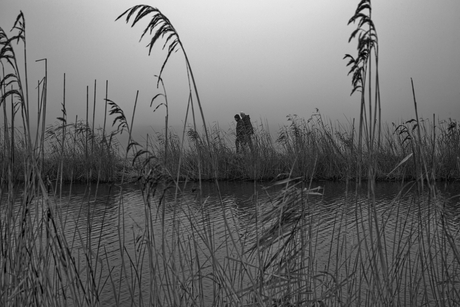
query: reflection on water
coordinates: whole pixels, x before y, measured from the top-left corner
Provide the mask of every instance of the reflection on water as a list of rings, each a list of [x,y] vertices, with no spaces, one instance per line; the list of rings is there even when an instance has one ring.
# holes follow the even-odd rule
[[[221,182],[218,189],[214,183],[205,183],[201,185],[201,203],[199,185],[195,183],[181,184],[179,194],[172,189],[163,192],[159,190],[149,204],[145,204],[140,187],[133,185],[120,186],[112,185],[87,186],[83,185],[66,186],[61,195],[52,196],[52,204],[57,207],[58,216],[70,248],[82,275],[95,274],[94,281],[102,291],[99,296],[103,305],[128,304],[134,295],[138,296],[143,293],[143,299],[147,304],[153,288],[158,286],[158,281],[152,281],[148,273],[149,258],[142,246],[152,244],[154,250],[161,248],[163,239],[173,240],[173,225],[180,223],[180,236],[186,240],[196,239],[204,233],[214,236],[216,246],[223,245],[226,240],[239,240],[238,250],[228,250],[216,247],[216,256],[224,259],[247,249],[255,243],[255,232],[262,230],[256,228],[256,218],[278,204],[281,191],[285,186],[245,182]],[[315,264],[318,269],[325,270],[337,269],[331,261],[337,256],[338,247],[346,237],[350,249],[357,244],[360,236],[369,236],[368,219],[370,209],[377,211],[380,223],[385,225],[385,245],[395,247],[407,231],[420,227],[441,228],[441,221],[434,212],[442,212],[452,233],[457,234],[456,239],[460,244],[458,233],[460,228],[460,184],[439,184],[436,191],[436,202],[426,201],[431,196],[426,189],[422,202],[415,192],[416,186],[397,183],[377,183],[375,207],[370,208],[365,185],[356,190],[354,186],[346,187],[344,183],[324,182],[314,182],[311,187],[321,187],[322,195],[305,195],[305,215],[309,229],[314,229],[310,244],[314,245]],[[128,262],[144,269],[139,272],[123,272],[122,267],[127,267]],[[204,297],[206,302],[213,304],[212,291],[205,290]],[[137,289],[133,281],[142,275],[143,289]],[[85,271],[89,261],[95,261],[90,265],[100,269],[92,273]],[[92,260],[84,256],[89,247],[96,256]],[[203,283],[212,289],[213,280],[207,279]],[[194,251],[199,255],[208,248],[203,246],[201,250]],[[155,263],[163,263],[166,259],[154,259]],[[168,248],[174,249],[174,242],[168,242]],[[419,220],[426,220],[426,225],[420,225]],[[151,238],[151,243],[144,241],[147,236]],[[357,225],[356,217],[364,221]],[[149,224],[153,232],[147,232]],[[390,247],[387,251],[391,256],[392,251]],[[418,243],[414,237],[414,247]],[[147,272],[144,277],[141,272]],[[426,219],[419,218],[426,215]]]

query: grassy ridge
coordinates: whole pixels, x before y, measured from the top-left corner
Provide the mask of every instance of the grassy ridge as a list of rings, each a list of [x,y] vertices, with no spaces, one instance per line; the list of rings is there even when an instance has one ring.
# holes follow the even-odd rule
[[[215,174],[219,180],[271,180],[280,176],[302,176],[308,179],[338,180],[343,181],[357,178],[358,164],[365,165],[370,156],[365,151],[360,161],[358,155],[358,147],[356,131],[351,123],[346,127],[341,124],[324,124],[320,115],[316,114],[308,120],[292,116],[289,125],[282,126],[275,140],[262,125],[256,127],[253,139],[253,152],[247,147],[245,153],[236,155],[234,145],[235,133],[212,127],[208,132],[211,140],[209,146],[204,140],[205,136],[194,132],[193,128],[189,128],[183,150],[178,135],[169,132],[167,154],[165,155],[164,134],[158,133],[154,136],[149,136],[146,143],[136,146],[137,150],[148,150],[148,156],[162,162],[166,172],[174,176],[179,172],[181,179],[198,180],[198,161],[200,161],[202,179],[215,179]],[[418,150],[423,154],[427,162],[424,172],[436,180],[460,180],[460,167],[458,157],[460,150],[460,130],[455,120],[450,119],[434,123],[430,120],[421,121],[422,129],[421,140],[411,132],[414,125],[413,121],[397,125],[384,125],[382,133],[382,143],[376,151],[375,157],[377,166],[376,173],[377,180],[412,180],[416,178],[417,171],[415,158]],[[74,181],[92,181],[115,182],[120,180],[124,164],[123,151],[114,134],[102,136],[102,129],[94,131],[82,122],[67,125],[63,147],[61,142],[64,130],[59,126],[47,127],[46,148],[42,176],[54,179],[59,178],[59,161],[64,160],[63,180],[67,182]],[[24,138],[20,133],[16,133],[14,151],[13,175],[15,180],[20,181],[23,175]],[[138,176],[146,157],[138,158],[135,164],[127,165],[131,177]],[[6,171],[8,154],[4,141],[0,146],[0,163]],[[360,169],[362,178],[366,176],[368,169],[364,166]],[[215,157],[217,173],[213,168],[210,156]],[[179,170],[179,156],[183,160]]]
[[[454,180],[460,178],[460,170],[457,159],[460,142],[460,131],[455,121],[441,121],[435,124],[429,121],[423,121],[421,139],[409,132],[413,126],[410,122],[397,126],[385,125],[382,134],[382,142],[376,150],[375,157],[371,157],[370,152],[363,150],[362,157],[358,157],[358,145],[356,131],[352,125],[345,127],[340,124],[324,124],[319,113],[308,120],[291,116],[291,123],[281,128],[275,141],[262,126],[258,127],[253,138],[254,151],[247,150],[244,155],[235,155],[233,143],[234,134],[211,129],[211,145],[207,146],[199,139],[198,143],[202,150],[216,158],[218,179],[236,180],[234,179],[270,180],[280,175],[302,176],[306,179],[344,180],[367,176],[368,171],[367,160],[376,159],[376,180],[405,180],[417,178],[415,158],[416,154],[423,154],[428,163],[424,171],[430,174],[430,178],[438,180]],[[193,174],[197,174],[196,164],[197,154],[196,147],[190,147],[185,152],[184,167],[189,168],[183,175],[194,179]],[[203,159],[201,165],[204,178],[212,179],[213,175],[209,168],[209,159]],[[175,160],[167,162],[168,167],[173,167]],[[155,148],[151,151],[156,154]],[[421,152],[415,152],[416,148]],[[411,154],[413,155],[404,161]]]

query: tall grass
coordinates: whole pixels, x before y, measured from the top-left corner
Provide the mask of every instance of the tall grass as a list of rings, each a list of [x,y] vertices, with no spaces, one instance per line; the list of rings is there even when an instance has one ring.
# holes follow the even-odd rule
[[[101,130],[93,131],[84,121],[77,121],[74,123],[66,125],[66,130],[61,126],[54,127],[50,125],[46,132],[46,138],[49,150],[45,162],[44,170],[47,175],[52,178],[57,178],[56,161],[62,160],[64,166],[63,173],[65,182],[75,181],[86,182],[87,180],[94,181],[98,179],[105,182],[115,181],[119,181],[120,172],[120,168],[123,164],[120,155],[118,140],[111,134],[104,140]],[[92,148],[92,157],[104,157],[100,159],[87,159],[85,154],[87,138],[94,140]],[[90,178],[88,169],[92,169]]]
[[[180,179],[199,180],[197,163],[199,159],[202,179],[269,181],[292,173],[293,176],[302,176],[307,179],[344,181],[356,178],[358,173],[364,178],[368,172],[368,165],[358,165],[358,134],[352,122],[347,125],[332,122],[324,123],[321,114],[317,112],[308,119],[289,116],[288,123],[280,128],[276,135],[271,134],[266,126],[257,123],[253,140],[253,152],[248,150],[243,154],[236,154],[234,146],[235,133],[233,129],[222,130],[217,124],[207,129],[210,137],[210,147],[204,140],[206,136],[189,126],[186,130],[184,144],[181,135],[168,130],[168,138],[164,131],[157,131],[137,141],[144,140],[141,146],[153,156],[162,158],[164,168],[168,173],[178,175]],[[457,158],[460,146],[460,132],[455,119],[438,120],[432,119],[420,119],[421,138],[412,132],[416,124],[413,119],[399,124],[383,124],[382,128],[380,149],[375,153],[376,167],[376,180],[385,181],[414,180],[417,176],[419,162],[415,162],[415,142],[419,142],[418,147],[426,154],[428,178],[439,181],[451,181],[460,179],[460,166]],[[42,176],[54,180],[59,177],[58,167],[63,158],[63,182],[85,182],[90,181],[115,182],[120,180],[124,162],[123,151],[125,147],[118,142],[119,129],[105,135],[101,128],[93,130],[83,120],[75,120],[70,123],[65,123],[65,132],[61,123],[50,125],[45,129],[43,158],[40,166]],[[5,183],[8,165],[12,165],[12,177],[18,182],[23,181],[23,165],[21,157],[25,154],[25,141],[21,130],[15,129],[15,143],[13,147],[16,163],[8,164],[7,159],[11,142],[3,142],[1,146],[2,167],[5,169],[3,179]],[[139,162],[128,166],[131,180],[141,170]],[[366,149],[361,152],[362,161],[367,161],[372,158]],[[6,135],[3,128],[0,135],[4,141],[12,137],[10,132]],[[92,144],[94,156],[100,159],[88,159]],[[207,160],[208,155],[213,155],[215,161]]]
[[[105,102],[113,119],[114,132],[107,134],[105,124],[101,130],[95,129],[93,101],[93,123],[89,124],[89,88],[87,94],[86,120],[70,122],[66,112],[64,81],[62,113],[58,123],[46,129],[46,72],[38,96],[40,126],[34,139],[30,132],[27,84],[24,89],[12,42],[25,42],[25,20],[21,12],[14,26],[18,33],[10,38],[0,27],[2,75],[0,86],[4,125],[1,136],[2,180],[0,187],[0,306],[100,306],[108,303],[119,306],[371,306],[454,306],[460,304],[460,255],[457,237],[459,230],[437,197],[434,179],[459,179],[460,132],[456,120],[443,121],[417,119],[390,126],[381,124],[377,37],[371,14],[371,2],[362,0],[350,22],[359,21],[351,39],[358,34],[358,58],[351,57],[353,91],[361,91],[361,114],[357,129],[354,121],[345,126],[325,121],[318,110],[308,121],[291,114],[274,141],[265,125],[256,125],[252,148],[237,156],[233,147],[234,132],[206,126],[191,66],[178,35],[171,23],[159,10],[146,6],[135,6],[118,17],[134,18],[133,25],[150,14],[154,16],[142,36],[153,33],[148,50],[163,36],[168,53],[158,77],[167,110],[167,94],[161,75],[168,59],[178,47],[183,51],[190,83],[189,108],[193,122],[178,136],[167,129],[167,112],[165,131],[147,139],[144,146],[132,139],[137,97],[134,102],[131,122],[121,107],[108,97],[107,84]],[[71,218],[65,210],[66,198],[53,193],[65,181],[116,181],[114,199],[107,198],[107,205],[115,203],[116,221],[117,266],[110,262],[102,237],[107,225],[108,205],[96,217],[102,220],[97,229],[94,222],[98,208],[91,202],[92,193]],[[278,191],[262,202],[256,189],[251,200],[251,213],[246,216],[249,225],[242,227],[237,219],[238,213],[220,196],[218,180],[272,180]],[[346,181],[347,187],[342,203],[326,208],[334,216],[325,222],[314,215],[315,198],[322,197],[322,190],[312,186],[313,179],[334,179]],[[128,229],[124,193],[127,176],[136,177],[142,193],[143,224]],[[215,179],[219,210],[210,210],[200,188],[196,195],[184,196],[188,180]],[[401,190],[389,204],[378,204],[375,191],[377,179],[401,180]],[[115,136],[125,130],[129,134],[127,147],[120,151]],[[197,124],[194,111],[195,98],[203,121],[203,133]],[[367,182],[367,196],[357,193],[364,178]],[[212,221],[217,218],[222,219],[223,229],[215,229]],[[322,237],[325,226],[333,230],[330,237]],[[409,202],[405,201],[407,190],[416,190]],[[79,220],[86,221],[83,229],[77,226]],[[319,254],[320,248],[328,250],[327,255]],[[65,232],[70,227],[75,227],[74,233]],[[414,108],[417,103],[413,84]]]
[[[382,124],[381,141],[379,149],[372,156],[368,150],[359,151],[358,134],[352,122],[347,125],[331,122],[325,123],[320,112],[315,112],[308,120],[292,115],[288,116],[288,123],[279,129],[276,135],[270,134],[269,129],[261,124],[255,126],[255,133],[253,137],[253,152],[248,150],[243,154],[236,154],[233,142],[236,136],[234,130],[222,130],[217,125],[209,129],[211,147],[205,144],[203,135],[189,127],[186,134],[187,141],[181,150],[181,136],[170,132],[168,137],[169,155],[164,166],[172,173],[177,173],[179,156],[182,152],[181,178],[194,180],[198,180],[198,147],[204,154],[200,164],[202,179],[214,179],[215,173],[209,160],[205,158],[209,153],[215,156],[218,180],[252,180],[267,181],[284,176],[302,176],[307,179],[344,181],[358,178],[358,172],[362,178],[367,178],[370,158],[375,160],[375,180],[390,181],[412,180],[417,178],[417,165],[412,158],[415,142],[419,137],[413,134],[414,121],[410,120],[399,124]],[[418,146],[426,153],[428,161],[427,170],[432,177],[439,181],[459,179],[460,172],[457,160],[459,131],[455,120],[439,120],[421,119],[419,123],[421,127],[421,142]],[[148,150],[154,156],[164,156],[165,133],[158,132],[148,138]]]

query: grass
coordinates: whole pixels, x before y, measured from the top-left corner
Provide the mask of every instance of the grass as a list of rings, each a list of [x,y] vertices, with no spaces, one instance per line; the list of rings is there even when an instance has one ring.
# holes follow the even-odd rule
[[[460,179],[459,151],[460,133],[457,121],[418,118],[415,88],[413,84],[415,119],[389,126],[381,124],[378,76],[378,38],[371,17],[371,2],[362,0],[350,22],[359,21],[351,39],[358,34],[358,57],[345,56],[351,60],[353,92],[361,92],[361,114],[357,128],[354,121],[345,126],[338,123],[326,123],[318,110],[308,121],[291,114],[274,141],[267,127],[256,124],[252,150],[236,156],[233,145],[234,133],[206,125],[190,63],[177,33],[169,20],[159,10],[146,6],[136,6],[119,15],[134,24],[149,14],[154,16],[142,36],[153,32],[150,49],[164,36],[168,53],[158,79],[165,105],[168,109],[166,90],[161,74],[171,54],[179,48],[186,59],[190,90],[187,116],[191,113],[192,125],[184,128],[181,137],[166,130],[140,144],[131,138],[138,95],[133,103],[133,116],[130,122],[122,109],[108,97],[107,84],[105,102],[116,129],[108,134],[105,125],[99,130],[89,120],[89,87],[87,91],[86,119],[70,122],[66,113],[64,80],[62,114],[57,124],[46,128],[46,73],[38,88],[38,125],[36,134],[31,133],[26,71],[20,74],[13,42],[23,42],[26,63],[25,20],[21,12],[14,25],[15,34],[11,37],[0,27],[0,38],[2,71],[0,87],[4,126],[1,133],[0,236],[0,306],[97,306],[106,304],[104,297],[113,298],[111,305],[160,306],[455,306],[460,303],[460,252],[458,248],[458,226],[445,208],[448,202],[438,197],[434,181]],[[271,180],[277,189],[268,199],[260,197],[255,188],[245,228],[236,220],[239,215],[221,196],[218,180]],[[312,187],[312,179],[344,180],[347,188],[341,204],[321,204],[333,217],[322,221],[313,210],[322,192]],[[130,213],[124,199],[125,183],[134,177],[142,191],[142,223],[131,228],[127,222]],[[182,194],[184,180],[214,180],[218,198],[213,208],[201,194],[201,185],[195,194]],[[375,192],[378,179],[401,181],[401,190],[387,204],[378,203]],[[96,191],[89,185],[79,208],[70,208],[71,191],[65,196],[63,183],[96,182]],[[92,199],[102,181],[117,183],[111,186],[118,197],[108,197],[99,208]],[[113,227],[117,246],[117,266],[111,264],[102,234]],[[129,134],[127,149],[120,149],[115,136],[124,130]],[[194,111],[196,101],[204,126],[201,134]],[[220,229],[214,228],[214,219],[220,219],[224,226]],[[333,231],[324,241],[324,226]],[[358,190],[364,186],[367,192],[365,197]],[[320,250],[328,250],[325,258]]]
[[[279,130],[275,140],[264,125],[257,126],[253,137],[254,149],[251,153],[248,147],[246,154],[236,155],[233,143],[235,136],[234,131],[223,131],[217,126],[211,128],[209,132],[211,143],[208,147],[203,140],[203,136],[191,129],[188,132],[188,140],[191,145],[183,150],[181,170],[181,177],[197,181],[199,150],[204,153],[200,163],[202,179],[214,179],[215,174],[219,180],[250,180],[267,181],[284,176],[301,176],[307,179],[334,180],[343,181],[356,179],[358,171],[360,176],[366,178],[369,167],[365,162],[374,159],[376,164],[375,169],[376,180],[387,181],[413,180],[417,178],[416,164],[412,158],[399,165],[407,156],[414,153],[415,142],[419,142],[418,136],[411,134],[415,121],[410,121],[397,125],[382,125],[382,140],[378,151],[373,153],[374,157],[366,150],[359,152],[356,131],[351,123],[347,128],[339,123],[324,123],[320,113],[317,113],[307,120],[289,115],[289,125],[285,125]],[[460,171],[457,160],[460,133],[455,120],[433,122],[427,119],[419,122],[422,129],[420,143],[417,147],[423,152],[429,162],[426,171],[433,179],[441,181],[457,180],[460,176]],[[180,137],[170,133],[168,158],[164,166],[173,174],[177,173],[177,162],[181,153]],[[164,135],[159,133],[155,136],[149,136],[147,149],[151,156],[163,156]],[[214,157],[217,171],[212,169],[212,162],[205,158],[210,155]]]
[[[257,125],[253,139],[254,147],[252,153],[248,147],[245,154],[236,155],[233,141],[235,137],[234,131],[220,129],[217,125],[209,129],[210,145],[206,145],[205,136],[189,127],[182,146],[180,136],[169,131],[166,139],[164,132],[157,132],[144,138],[145,142],[135,146],[144,153],[133,162],[125,165],[124,148],[118,141],[115,133],[103,136],[101,128],[93,131],[90,126],[83,121],[66,124],[65,131],[60,124],[47,127],[45,138],[45,150],[41,174],[43,178],[49,177],[51,181],[60,178],[60,161],[64,161],[62,175],[64,182],[119,182],[124,167],[128,168],[130,180],[137,178],[147,157],[155,157],[155,161],[161,161],[166,173],[175,176],[178,172],[180,179],[199,180],[198,169],[203,180],[246,180],[269,181],[282,176],[302,176],[306,179],[343,181],[356,179],[358,171],[362,178],[366,178],[368,166],[362,164],[371,158],[370,153],[365,150],[359,155],[356,131],[351,123],[347,126],[331,122],[324,124],[321,114],[317,113],[307,120],[293,116],[289,116],[289,124],[282,127],[274,138],[263,125]],[[457,158],[460,147],[460,132],[456,120],[434,120],[424,119],[419,122],[421,129],[421,137],[411,132],[416,125],[413,120],[399,124],[382,124],[382,140],[378,151],[374,153],[376,162],[376,180],[385,181],[413,180],[417,178],[416,148],[420,149],[427,162],[425,172],[431,180],[444,181],[452,181],[460,179],[460,166]],[[23,182],[25,146],[25,141],[22,133],[16,129],[12,174],[15,181]],[[8,156],[11,152],[3,141],[1,148],[1,157],[3,174],[7,174]],[[8,139],[3,130],[0,134],[2,140]],[[209,156],[215,157],[213,162],[205,157]],[[8,180],[4,176],[3,183]]]

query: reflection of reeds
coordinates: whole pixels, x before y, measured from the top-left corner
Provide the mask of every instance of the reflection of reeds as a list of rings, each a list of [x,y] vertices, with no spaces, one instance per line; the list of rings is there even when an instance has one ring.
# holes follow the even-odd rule
[[[408,187],[402,187],[400,194],[395,196],[393,200],[378,209],[378,223],[374,222],[374,212],[368,210],[370,200],[363,196],[350,196],[335,210],[327,228],[323,222],[310,214],[311,206],[319,206],[313,200],[309,190],[300,189],[303,185],[297,183],[287,186],[272,203],[264,204],[264,212],[260,219],[265,227],[259,235],[255,250],[263,253],[264,264],[263,273],[266,279],[265,292],[279,298],[287,296],[291,298],[291,303],[323,301],[328,306],[385,306],[446,305],[459,303],[460,296],[455,284],[459,282],[460,257],[451,231],[458,232],[458,226],[448,227],[444,211],[435,198],[429,197],[430,193],[414,192],[415,197],[406,203],[404,196]],[[324,238],[322,232],[332,228],[332,234]],[[408,185],[409,189],[417,190],[414,186]]]

